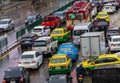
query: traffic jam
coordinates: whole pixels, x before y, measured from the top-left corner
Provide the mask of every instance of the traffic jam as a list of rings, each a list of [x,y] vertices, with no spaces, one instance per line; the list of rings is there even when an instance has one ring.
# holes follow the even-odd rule
[[[2,71],[2,79],[0,79],[1,83],[61,83],[59,82],[68,83],[119,83],[120,79],[120,51],[119,53],[120,47],[120,26],[113,26],[116,25],[114,21],[119,24],[114,18],[119,18],[119,13],[120,2],[116,0],[106,0],[102,1],[96,0],[91,2],[83,0],[77,0],[69,7],[63,11],[58,11],[50,15],[46,15],[42,21],[42,23],[35,27],[29,32],[22,36],[19,42],[19,46],[18,46],[12,50],[11,54],[10,54],[2,60],[1,59],[0,65],[5,64],[0,67],[0,71]],[[7,32],[15,29],[15,23],[12,19],[9,18],[5,19],[0,19],[0,32]],[[24,24],[26,27],[31,25],[36,21],[43,17],[38,13],[29,14],[24,21]],[[9,65],[9,60],[11,58],[12,63],[13,64]],[[8,64],[9,66],[6,68],[3,67]],[[15,56],[9,56],[13,54]]]

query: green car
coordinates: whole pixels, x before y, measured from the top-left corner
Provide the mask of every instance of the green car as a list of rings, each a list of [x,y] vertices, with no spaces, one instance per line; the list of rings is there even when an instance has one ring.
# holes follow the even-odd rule
[[[55,28],[50,35],[51,36],[55,38],[57,40],[59,41],[57,42],[65,42],[70,39],[70,31],[68,31],[64,28]]]

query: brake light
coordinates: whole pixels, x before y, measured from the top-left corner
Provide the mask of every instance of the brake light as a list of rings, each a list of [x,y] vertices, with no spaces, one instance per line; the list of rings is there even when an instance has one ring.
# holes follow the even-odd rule
[[[111,46],[115,46],[115,44],[111,44]]]
[[[32,61],[32,63],[36,63],[36,61]]]
[[[34,39],[36,38],[32,38],[32,41],[36,40]]]
[[[21,64],[20,60],[18,63],[19,64]]]
[[[7,83],[6,80],[3,80],[2,83]]]
[[[50,66],[48,66],[48,68],[53,68]]]
[[[47,46],[47,51],[49,51],[49,48]]]
[[[24,82],[24,78],[20,78],[19,82],[20,80],[20,82]]]

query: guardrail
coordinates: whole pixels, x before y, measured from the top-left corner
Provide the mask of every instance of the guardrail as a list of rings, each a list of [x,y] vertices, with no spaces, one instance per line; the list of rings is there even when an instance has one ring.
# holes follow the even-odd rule
[[[20,29],[20,30],[16,32],[16,40],[19,41],[23,35],[29,32],[36,26],[41,24],[44,18],[44,16],[42,19],[38,20],[35,22],[25,27],[20,27],[23,29]],[[6,48],[4,51],[5,53],[7,50],[7,54],[12,48],[13,50],[13,47],[17,46],[19,42],[16,43],[15,41],[15,46],[13,43],[14,46],[9,47],[9,50],[7,46],[8,46],[8,42],[6,36],[4,39],[0,40],[0,49],[1,55],[5,54],[3,53],[3,49]],[[75,1],[79,1],[77,0],[72,0],[72,1],[60,8],[59,8],[51,13],[47,15],[52,15],[54,12],[61,11],[65,10],[66,8],[71,6]],[[1,56],[0,55],[0,57],[1,57]]]

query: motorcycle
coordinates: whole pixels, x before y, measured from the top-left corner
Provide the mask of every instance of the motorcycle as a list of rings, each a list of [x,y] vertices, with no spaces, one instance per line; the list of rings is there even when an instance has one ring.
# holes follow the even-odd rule
[[[83,83],[83,75],[79,75],[78,79],[78,83]]]

